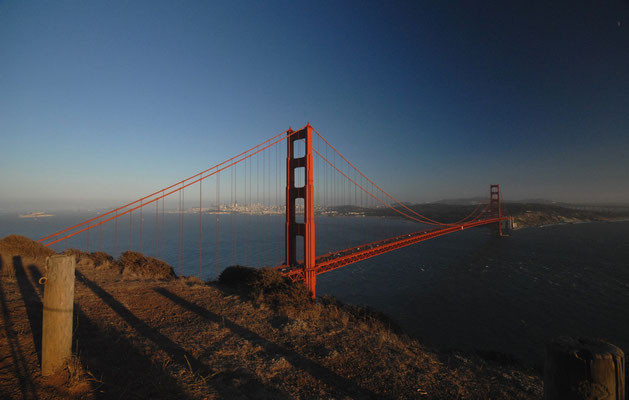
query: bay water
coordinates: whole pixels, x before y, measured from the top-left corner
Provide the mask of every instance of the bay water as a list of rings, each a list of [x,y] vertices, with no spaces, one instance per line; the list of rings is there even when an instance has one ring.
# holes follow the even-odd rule
[[[543,362],[545,342],[560,335],[602,337],[629,352],[629,222],[597,222],[520,229],[500,238],[490,228],[477,228],[451,234],[375,257],[319,276],[317,283],[317,295],[331,295],[346,303],[367,305],[390,316],[411,336],[431,347],[469,351],[492,351],[510,354],[524,362],[539,367]],[[140,233],[139,215],[120,218],[118,224],[109,223],[53,246],[58,251],[70,247],[93,251],[102,250],[113,255],[131,249],[164,259],[181,275],[199,275],[204,279],[214,279],[226,266],[236,264],[257,266],[281,264],[284,257],[284,219],[283,215],[205,214],[201,220],[197,214],[168,214],[146,212]],[[326,217],[317,215],[317,255],[426,228],[415,223],[392,218]],[[0,237],[18,233],[36,240],[91,217],[94,213],[67,212],[46,218],[20,218],[14,213],[0,213]]]

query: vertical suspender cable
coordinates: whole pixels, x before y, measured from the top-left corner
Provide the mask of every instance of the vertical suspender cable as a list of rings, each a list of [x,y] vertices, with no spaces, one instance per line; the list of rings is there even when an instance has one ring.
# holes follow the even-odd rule
[[[229,238],[229,242],[230,250],[229,248],[230,259],[229,264],[234,266],[234,245],[233,241],[234,233],[234,216],[233,211],[234,213],[233,207],[234,203],[233,196],[233,184],[234,180],[233,175],[233,168],[230,168],[230,206],[229,210],[230,214],[230,223]]]
[[[317,219],[322,220],[319,218],[317,218],[316,207],[319,206],[321,200],[320,191],[321,190],[320,183],[320,164],[319,157],[315,157],[315,167],[316,181],[314,185],[316,191],[315,212],[315,227],[318,224]],[[320,150],[320,138],[317,137],[317,150]],[[317,229],[315,232],[315,243],[318,242],[316,235]],[[316,249],[315,251],[315,258],[316,256]],[[315,249],[320,248],[319,246]]]
[[[262,208],[260,205],[259,187],[260,185],[260,165],[259,167],[260,156],[256,156],[256,207],[259,209],[256,213],[256,229],[257,233],[256,237],[261,240],[262,238],[260,214],[261,215]],[[260,250],[258,253],[258,257],[257,262],[259,266],[261,263],[262,252]]]
[[[132,249],[132,227],[133,223],[132,210],[129,214],[130,219],[129,222],[129,251],[133,250]]]
[[[233,239],[232,243],[234,254],[234,264],[238,264],[237,248],[238,240],[238,222],[237,201],[238,203],[237,194],[237,164],[233,168],[233,172],[232,177],[233,181],[232,186],[234,202],[233,207],[233,213],[234,211],[233,220],[233,228],[234,226],[233,235]]]
[[[164,244],[165,226],[165,222],[164,218],[165,214],[165,204],[164,191],[162,191],[162,207],[161,230],[160,228],[161,234],[161,239],[160,254],[160,258],[163,259]]]
[[[264,211],[266,206],[266,159],[265,154],[266,156],[266,150],[262,152],[262,203],[263,215],[265,215]],[[266,261],[267,257],[267,248],[266,243],[263,243],[263,265],[267,265]]]
[[[269,147],[268,152],[267,163],[268,161],[267,172],[268,176],[267,181],[267,198],[268,196],[267,206],[269,214],[267,213],[269,220],[271,216],[270,212],[272,207],[271,196],[272,198],[271,191],[271,178],[272,176],[271,169],[272,150]],[[268,256],[267,265],[272,265],[272,255],[271,238],[269,235],[267,244],[268,252]],[[268,223],[270,224],[270,220]]]
[[[178,270],[180,275],[182,274],[183,266],[183,205],[184,201],[183,196],[183,187],[179,191],[179,234],[178,257]]]
[[[353,203],[357,208],[358,206],[358,197],[357,188],[355,184],[354,186],[354,199]],[[353,221],[354,219],[353,227],[353,231],[356,232],[358,227],[358,221],[356,218],[359,216],[358,215],[354,215]],[[354,173],[354,180],[357,181],[356,178],[356,173]]]
[[[219,229],[220,231],[220,171],[216,175],[216,205],[217,209],[216,216],[216,233],[215,237],[216,241],[216,247],[215,254],[216,258],[215,275],[216,279],[218,279],[219,264],[220,248]]]
[[[337,200],[336,192],[337,186],[337,172],[336,174],[333,170],[331,171],[332,175],[332,197],[334,206],[338,205]],[[337,165],[336,164],[335,154],[333,154],[334,158],[332,162],[333,165]]]
[[[280,207],[280,144],[276,144],[275,151],[275,199],[276,211],[279,211]],[[282,253],[282,241],[278,239],[277,243],[279,247],[277,252],[278,258]],[[282,259],[278,259],[279,262]],[[280,228],[280,226],[277,227]]]
[[[345,180],[343,180],[344,184],[343,185],[343,202],[345,206],[349,205],[348,195],[349,189],[348,185],[349,181]],[[346,212],[344,216],[344,220],[343,224],[346,229],[348,225],[348,218],[349,214]]]
[[[269,194],[268,187],[268,181],[270,176],[268,169],[268,161],[269,157],[267,155],[267,149],[262,153],[264,154],[263,159],[263,174],[264,172],[263,179],[263,197],[265,212],[265,223],[268,218],[267,209],[268,211],[268,198]],[[266,242],[264,245],[265,251],[264,258],[264,262],[265,266],[269,266],[268,255],[268,237],[265,236]]]
[[[267,206],[268,210],[267,219],[271,219],[271,178],[272,176],[271,169],[272,150],[269,147],[268,152],[267,163],[268,161],[267,172],[268,176],[267,181],[267,195],[268,199]],[[270,241],[272,240],[270,236],[267,238],[268,242],[266,246],[268,249],[268,256],[267,265],[272,265],[272,250]],[[270,220],[268,223],[270,224]]]
[[[140,202],[140,219],[139,238],[140,243],[139,245],[140,253],[142,253],[143,249],[142,241],[143,225],[143,212],[142,199]]]
[[[324,203],[327,213],[328,218],[330,216],[329,211],[329,206],[328,185],[328,168],[326,164],[322,164],[324,165],[323,173],[324,173]],[[329,225],[329,220],[330,219],[326,218],[326,224]],[[325,148],[326,158],[327,156],[327,145]]]
[[[140,202],[140,207],[139,212],[140,210],[140,215],[139,220],[140,218],[139,233],[139,251],[141,254],[143,250],[142,241],[142,236],[143,230],[142,232],[143,224],[143,212],[142,199]]]
[[[115,225],[114,240],[114,257],[117,257],[117,246],[118,242],[117,235],[117,227],[118,223],[117,218],[117,210],[116,212],[116,217],[114,221]]]
[[[252,160],[249,160],[249,199],[248,203],[249,211],[249,234],[250,236],[252,232],[251,225],[252,225],[254,209],[252,201],[252,183],[253,179],[252,170]],[[254,259],[254,254],[253,249],[255,249],[255,246],[251,246],[251,256],[252,262]]]
[[[244,164],[244,193],[243,208],[243,212],[247,212],[248,208],[247,195],[247,159],[245,159]],[[243,237],[244,259],[244,266],[248,265],[247,261],[247,246],[245,241],[247,236],[247,217],[245,214],[243,217]]]
[[[102,225],[99,225],[99,251],[103,252],[102,251]]]
[[[177,228],[177,236],[178,234],[177,241],[177,271],[180,272],[180,264],[181,242],[181,191],[178,191],[178,197]]]
[[[155,203],[156,206],[155,211],[155,215],[154,234],[154,238],[155,248],[154,257],[157,258],[159,257],[158,250],[158,226],[159,228],[158,219],[159,205],[159,201],[158,199]]]
[[[362,189],[360,194],[361,196],[361,207],[363,214],[362,222],[362,227],[363,227],[362,231],[363,235],[365,233],[367,213],[366,206],[363,201],[363,192]],[[362,176],[360,177],[361,187],[365,187],[363,185],[363,178]]]
[[[198,278],[201,279],[202,267],[202,243],[203,237],[202,202],[202,179],[199,182],[199,265]]]
[[[181,263],[179,269],[179,273],[183,275],[183,254],[184,240],[183,236],[184,232],[184,223],[183,225],[185,215],[186,201],[186,197],[185,199],[186,194],[183,188],[181,190],[181,249],[179,250],[181,253]]]

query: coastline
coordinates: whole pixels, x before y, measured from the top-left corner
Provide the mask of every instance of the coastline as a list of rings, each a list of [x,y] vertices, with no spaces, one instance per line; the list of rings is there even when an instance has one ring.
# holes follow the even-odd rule
[[[522,225],[518,224],[518,226],[513,228],[514,231],[519,230],[530,228],[542,228],[555,226],[570,225],[586,224],[593,223],[608,223],[625,222],[629,222],[629,218],[622,217],[617,219],[595,219],[581,220],[565,222],[559,222],[544,224],[538,224]]]

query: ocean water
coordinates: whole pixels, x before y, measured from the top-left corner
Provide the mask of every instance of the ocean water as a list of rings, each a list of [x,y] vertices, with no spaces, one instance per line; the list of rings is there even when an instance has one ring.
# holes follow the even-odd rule
[[[387,314],[397,321],[408,334],[419,339],[426,345],[444,349],[495,351],[512,354],[524,362],[537,366],[543,364],[545,342],[562,335],[602,337],[629,352],[629,222],[616,222],[549,226],[516,230],[508,237],[497,237],[488,227],[466,230],[401,249],[318,276],[317,295],[332,295],[347,303],[368,305]],[[179,214],[156,214],[147,212],[143,217],[141,241],[139,215],[93,229],[88,237],[84,234],[56,244],[57,251],[69,247],[105,251],[112,254],[132,249],[158,256],[171,264],[180,275],[199,275],[205,279],[213,279],[228,265],[277,265],[283,260],[284,238],[284,216],[221,215],[207,214],[200,220],[198,214],[185,214],[183,220],[183,237],[179,235]],[[316,217],[318,254],[426,228],[418,224],[391,218],[327,217]],[[83,213],[68,213],[49,218],[21,219],[12,214],[0,214],[0,237],[13,233],[37,239],[94,215]]]

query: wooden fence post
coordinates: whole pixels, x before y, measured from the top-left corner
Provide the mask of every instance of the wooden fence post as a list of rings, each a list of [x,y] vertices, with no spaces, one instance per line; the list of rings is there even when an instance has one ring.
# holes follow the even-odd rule
[[[47,268],[44,290],[42,339],[42,375],[47,376],[52,374],[63,365],[71,356],[74,294],[75,280],[75,256],[53,255],[47,259]]]
[[[544,373],[544,400],[551,400],[625,400],[625,360],[623,351],[616,346],[599,339],[560,337],[548,344]]]

